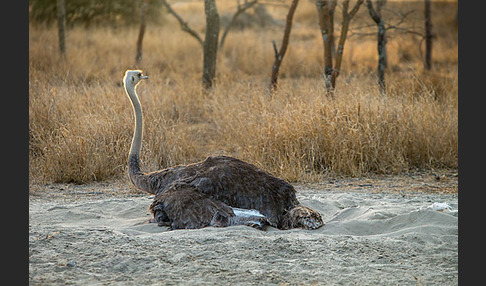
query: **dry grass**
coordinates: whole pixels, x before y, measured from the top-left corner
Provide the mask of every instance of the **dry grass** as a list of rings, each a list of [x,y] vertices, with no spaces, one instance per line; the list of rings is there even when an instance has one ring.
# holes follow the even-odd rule
[[[297,10],[295,28],[292,32],[290,45],[281,68],[280,90],[272,97],[266,91],[273,60],[272,40],[280,41],[282,27],[273,27],[263,30],[231,31],[219,57],[216,89],[208,95],[201,92],[202,49],[196,41],[179,30],[178,25],[170,19],[161,27],[148,27],[144,43],[143,63],[134,67],[136,27],[117,30],[98,28],[88,29],[74,28],[69,31],[67,42],[68,55],[64,61],[58,57],[55,27],[29,27],[29,88],[30,180],[41,182],[85,182],[125,177],[127,156],[133,130],[133,116],[131,106],[121,84],[125,69],[142,68],[151,78],[139,86],[138,91],[144,112],[145,125],[142,152],[143,169],[152,170],[203,159],[208,155],[227,154],[246,160],[290,181],[320,180],[323,175],[342,175],[361,176],[370,173],[397,173],[413,168],[458,168],[458,140],[457,35],[439,37],[434,44],[434,72],[424,73],[417,44],[411,36],[395,37],[389,43],[388,96],[380,96],[373,75],[377,61],[374,39],[365,40],[351,37],[346,45],[342,74],[337,82],[338,88],[334,99],[326,98],[320,73],[322,69],[322,45],[317,27],[308,19],[313,7],[304,1]],[[285,9],[275,9],[274,13],[286,14]],[[443,23],[450,20],[443,11]]]

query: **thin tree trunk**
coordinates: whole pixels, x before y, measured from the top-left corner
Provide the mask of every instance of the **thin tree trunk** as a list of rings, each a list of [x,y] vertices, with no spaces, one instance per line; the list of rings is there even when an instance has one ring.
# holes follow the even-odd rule
[[[359,9],[360,5],[362,4],[364,0],[358,0],[352,10],[348,13],[349,0],[343,0],[343,16],[341,32],[338,47],[337,53],[335,59],[335,64],[332,73],[330,81],[330,88],[334,91],[336,84],[336,78],[339,76],[342,62],[344,47],[351,20],[355,15]]]
[[[378,74],[380,89],[382,93],[383,94],[384,94],[386,89],[385,76],[385,70],[387,66],[387,57],[386,42],[387,44],[386,35],[386,31],[385,27],[384,22],[382,19],[378,25],[379,32],[378,30],[378,51],[379,57],[378,70]]]
[[[141,7],[141,22],[138,36],[136,46],[137,52],[136,50],[135,63],[138,65],[142,58],[142,44],[145,31],[146,23],[146,13],[149,0],[144,0],[144,2]]]
[[[432,66],[432,32],[431,11],[431,1],[429,0],[425,0],[425,30],[426,34],[425,39],[425,69],[430,70]]]
[[[386,32],[385,23],[381,15],[381,9],[385,4],[387,0],[382,0],[376,1],[376,11],[373,7],[373,5],[370,0],[366,0],[367,2],[368,10],[371,17],[378,27],[378,33],[377,42],[379,59],[377,72],[378,74],[378,80],[381,94],[385,94],[386,90],[385,76],[385,72],[387,65],[387,61],[386,42],[387,44],[386,36]]]
[[[284,31],[284,35],[280,51],[277,51],[277,48],[275,42],[273,42],[275,53],[275,58],[274,63],[272,67],[272,72],[271,76],[270,89],[271,93],[277,89],[277,85],[279,70],[281,63],[286,52],[289,40],[292,24],[293,16],[297,6],[299,0],[293,0],[289,9],[286,20],[286,25]]]
[[[202,77],[203,87],[207,90],[211,89],[213,85],[216,72],[216,65],[220,27],[219,26],[219,16],[216,5],[215,0],[205,0],[204,2],[206,18],[206,28],[205,39],[203,43],[203,75]]]
[[[333,16],[337,0],[320,0],[316,2],[316,6],[318,14],[319,24],[323,41],[324,49],[324,73],[326,80],[326,90],[330,92],[331,82],[331,77],[333,69],[333,44],[334,40],[333,21]]]
[[[65,5],[65,1],[63,0],[57,0],[57,11],[58,31],[59,48],[61,56],[62,57],[64,57],[66,52],[65,40],[66,28],[66,20]]]

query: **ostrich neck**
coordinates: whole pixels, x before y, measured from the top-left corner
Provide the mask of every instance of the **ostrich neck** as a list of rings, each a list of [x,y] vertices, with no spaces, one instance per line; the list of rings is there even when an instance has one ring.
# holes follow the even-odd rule
[[[135,128],[132,141],[130,150],[129,157],[135,157],[138,159],[140,156],[141,147],[143,132],[143,118],[141,105],[137,95],[135,91],[135,87],[129,85],[125,85],[127,94],[128,94],[132,104],[135,118]]]
[[[141,172],[139,162],[140,153],[142,140],[143,128],[143,120],[141,104],[135,91],[135,87],[130,84],[131,83],[125,82],[125,88],[127,93],[131,101],[133,107],[135,119],[135,128],[128,160],[129,173],[129,177],[133,184],[138,188],[149,193],[154,193],[150,186],[149,178],[145,174]]]

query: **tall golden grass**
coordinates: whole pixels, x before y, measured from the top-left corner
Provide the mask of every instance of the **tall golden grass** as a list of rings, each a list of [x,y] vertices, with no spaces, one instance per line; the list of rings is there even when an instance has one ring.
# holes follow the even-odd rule
[[[29,26],[29,92],[30,182],[72,182],[79,183],[125,177],[127,158],[133,131],[133,112],[121,82],[125,69],[143,69],[151,78],[137,87],[144,113],[144,136],[142,150],[142,168],[148,171],[201,160],[210,155],[223,154],[239,157],[290,181],[320,180],[325,175],[363,176],[369,173],[398,173],[414,168],[458,168],[458,121],[457,30],[436,39],[434,43],[434,71],[424,72],[417,42],[407,34],[389,40],[389,70],[387,74],[388,92],[386,96],[380,95],[374,76],[377,59],[375,38],[349,38],[345,48],[342,74],[338,79],[334,100],[326,96],[322,76],[322,45],[317,25],[308,20],[313,8],[304,2],[298,7],[289,47],[281,68],[278,93],[270,95],[267,91],[273,58],[272,40],[280,41],[282,27],[231,31],[218,59],[216,88],[208,94],[201,91],[202,49],[196,41],[180,30],[177,23],[169,19],[161,26],[148,26],[143,45],[143,62],[138,66],[134,65],[137,26],[120,29],[104,28],[71,28],[67,37],[67,57],[63,60],[58,56],[56,27]],[[446,25],[452,16],[438,16]],[[286,11],[275,8],[284,18]]]

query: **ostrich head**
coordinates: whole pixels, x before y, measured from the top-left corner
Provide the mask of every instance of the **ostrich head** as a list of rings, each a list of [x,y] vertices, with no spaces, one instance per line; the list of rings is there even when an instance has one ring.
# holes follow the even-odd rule
[[[299,205],[290,210],[284,222],[287,228],[300,228],[313,230],[316,229],[326,224],[323,221],[322,216],[316,211],[307,207]]]
[[[133,88],[143,79],[148,79],[148,76],[143,75],[142,71],[140,70],[127,70],[123,79],[125,85],[128,86],[128,85],[133,87]]]

